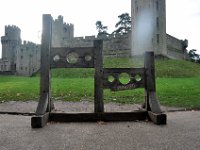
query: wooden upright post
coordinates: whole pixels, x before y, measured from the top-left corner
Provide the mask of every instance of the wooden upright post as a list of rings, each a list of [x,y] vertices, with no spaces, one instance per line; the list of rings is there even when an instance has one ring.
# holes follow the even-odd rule
[[[102,112],[104,112],[103,95],[103,79],[102,81],[103,73],[103,58],[102,54],[103,42],[102,40],[95,40],[94,43],[94,51],[95,49],[94,54],[95,52],[94,57],[95,57],[94,60],[95,72],[94,89],[95,90],[94,93],[94,109],[95,113]]]
[[[146,73],[146,83],[145,81],[146,85],[145,86],[146,96],[145,100],[146,108],[147,111],[151,111],[155,113],[161,113],[161,111],[158,101],[156,99],[156,92],[155,75],[155,69],[154,56],[154,52],[146,52],[145,55],[145,63],[144,65]]]
[[[40,76],[40,98],[36,112],[37,115],[43,115],[46,111],[49,112],[51,111],[51,106],[50,96],[51,98],[50,92],[51,94],[50,85],[50,53],[52,37],[52,19],[51,15],[47,14],[46,14],[44,15],[43,16],[43,27],[42,36],[41,53],[41,57]]]

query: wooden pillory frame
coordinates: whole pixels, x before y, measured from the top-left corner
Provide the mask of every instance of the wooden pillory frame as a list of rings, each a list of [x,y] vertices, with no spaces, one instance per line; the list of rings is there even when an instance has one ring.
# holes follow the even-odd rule
[[[161,112],[160,106],[156,99],[155,75],[154,58],[154,52],[145,52],[145,59],[144,68],[103,68],[103,61],[102,50],[103,40],[94,40],[94,47],[86,47],[66,48],[62,47],[56,48],[51,47],[52,35],[52,16],[46,13],[43,17],[43,31],[42,35],[41,56],[41,65],[40,94],[40,98],[36,112],[36,115],[31,118],[31,124],[32,128],[40,128],[46,125],[46,123],[50,121],[59,122],[84,122],[107,121],[129,121],[144,120],[148,119],[156,124],[166,124],[167,115]],[[94,83],[94,113],[58,113],[52,111],[54,107],[51,98],[51,84],[50,70],[53,68],[95,68]],[[144,107],[137,111],[131,112],[104,112],[103,93],[103,89],[107,89],[106,88],[117,91],[120,90],[124,90],[140,88],[145,88],[145,103]],[[124,85],[119,80],[119,74],[126,73],[131,77],[130,82]],[[71,63],[66,57],[70,56],[72,54],[77,54],[77,60]],[[115,79],[113,81],[109,81],[109,76],[111,76]],[[140,75],[140,80],[135,79],[136,75]]]

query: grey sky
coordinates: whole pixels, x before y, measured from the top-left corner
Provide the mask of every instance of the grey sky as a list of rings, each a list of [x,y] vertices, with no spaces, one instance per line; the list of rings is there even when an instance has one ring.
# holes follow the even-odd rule
[[[131,15],[131,0],[103,0],[99,1],[95,0],[3,0],[0,4],[0,36],[4,36],[4,25],[16,25],[21,28],[21,32],[22,40],[28,40],[33,42],[40,43],[40,38],[42,23],[42,14],[49,13],[55,18],[59,15],[64,16],[64,21],[68,23],[73,23],[75,27],[75,36],[97,35],[95,24],[96,20],[101,20],[104,25],[108,26],[108,32],[112,32],[115,28],[114,26],[118,20],[117,16],[123,13],[127,12]],[[167,33],[172,35],[180,39],[185,39],[185,38],[189,40],[189,49],[198,49],[200,54],[200,45],[198,40],[200,39],[200,0],[166,0],[167,10]],[[1,45],[0,47],[0,57],[1,55]]]

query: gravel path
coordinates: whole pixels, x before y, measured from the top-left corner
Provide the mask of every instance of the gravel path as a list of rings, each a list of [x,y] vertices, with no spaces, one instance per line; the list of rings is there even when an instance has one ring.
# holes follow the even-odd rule
[[[31,128],[31,116],[9,115],[0,115],[0,150],[199,150],[200,144],[200,125],[200,111],[168,112],[171,111],[181,110],[180,108],[162,107],[162,110],[167,111],[167,125],[159,126],[149,122],[142,121],[138,122],[112,122],[108,123],[104,122],[88,123],[48,123],[44,128],[36,129]],[[88,101],[74,102],[55,101],[56,112],[93,112],[93,103]],[[0,111],[19,112],[34,112],[38,103],[34,101],[22,102],[12,101],[0,104]],[[113,103],[109,103],[105,105],[105,111],[132,111],[140,108],[140,105],[136,104],[132,105],[117,104]]]
[[[184,112],[167,112],[168,121],[167,125],[161,126],[155,125],[149,122],[137,122],[93,123],[48,123],[44,128],[40,129],[32,129],[30,125],[31,116],[0,115],[0,150],[199,150],[200,146],[200,111],[188,111]]]
[[[93,112],[94,110],[94,104],[91,102],[86,101],[76,102],[69,102],[59,101],[55,101],[54,103],[56,112]],[[8,102],[0,103],[0,112],[17,112],[30,113],[34,113],[36,109],[38,102],[34,101],[29,101],[25,102],[19,101],[10,101]],[[138,104],[122,104],[110,103],[106,103],[105,106],[105,111],[108,112],[127,111],[129,112],[140,109],[142,105]],[[170,111],[183,110],[183,108],[166,107],[162,106],[162,110],[166,112]]]

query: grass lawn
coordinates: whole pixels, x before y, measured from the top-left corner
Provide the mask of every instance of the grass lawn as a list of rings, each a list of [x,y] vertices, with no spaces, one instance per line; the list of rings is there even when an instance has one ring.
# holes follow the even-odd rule
[[[169,106],[174,106],[191,108],[195,108],[200,107],[200,91],[199,87],[200,83],[200,77],[194,77],[190,78],[157,78],[156,82],[157,90],[157,95],[159,100],[161,104]],[[5,76],[0,76],[0,101],[17,100],[27,101],[28,100],[38,100],[39,94],[39,77],[27,77]],[[52,97],[55,99],[62,99],[68,101],[93,100],[94,86],[93,87],[94,82],[93,78],[89,77],[85,78],[55,78],[55,76],[52,80]],[[109,90],[104,90],[104,101],[107,102],[132,103],[140,103],[144,101],[144,89],[138,89],[136,90],[132,90],[116,92],[112,92]]]
[[[157,96],[161,104],[170,106],[174,106],[191,108],[195,108],[200,107],[200,65],[186,61],[182,61],[165,59],[160,59],[155,61],[156,71],[156,78]],[[93,101],[94,87],[94,78],[93,80],[94,73],[94,69],[53,69],[51,73],[52,73],[52,95],[53,99],[59,99],[71,101],[89,100]],[[0,76],[0,102],[4,101],[15,100],[27,101],[28,100],[38,100],[39,96],[39,75],[37,74],[32,77],[3,76]],[[109,90],[104,90],[104,101],[107,102],[132,103],[142,103],[144,100],[144,89],[138,89],[136,90],[130,90],[126,91],[112,92]],[[139,59],[114,58],[104,59],[104,67],[111,68],[120,68],[139,67],[135,65],[138,64],[142,67],[143,59]]]

